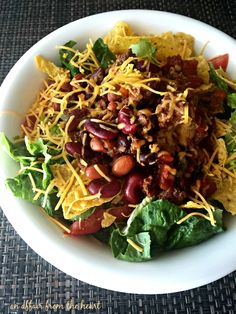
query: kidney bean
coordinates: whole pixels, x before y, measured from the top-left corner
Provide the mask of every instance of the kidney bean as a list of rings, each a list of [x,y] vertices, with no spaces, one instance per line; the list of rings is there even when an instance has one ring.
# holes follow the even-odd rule
[[[102,177],[97,171],[94,167],[94,165],[91,165],[86,168],[85,173],[88,178],[92,180],[97,179],[103,178]],[[102,164],[97,164],[97,165],[102,172],[107,175],[108,173],[108,169],[106,165]]]
[[[106,184],[107,181],[105,179],[101,178],[100,179],[96,179],[91,181],[88,185],[87,188],[89,192],[89,193],[93,195],[98,193],[100,192],[102,187]]]
[[[76,142],[68,142],[66,143],[65,144],[65,148],[68,153],[73,156],[75,156],[77,154],[81,154],[82,152],[82,144],[78,142],[74,143]]]
[[[116,222],[118,222],[122,221],[127,220],[129,216],[132,212],[134,209],[126,204],[125,205],[114,207],[111,208],[107,210],[108,213],[116,217]]]
[[[133,157],[134,156],[128,155],[124,155],[120,157],[119,157],[113,162],[112,169],[113,174],[118,177],[123,176],[127,174],[132,170],[135,165],[135,161]]]
[[[100,230],[101,228],[101,222],[103,218],[103,214],[105,210],[101,207],[100,207],[93,211],[95,212],[85,219],[76,221],[70,226],[70,235],[76,236],[81,235],[91,234],[96,232]]]
[[[97,137],[101,139],[110,140],[115,139],[118,135],[118,131],[117,129],[109,128],[109,130],[102,127],[102,125],[98,124],[98,123],[87,120],[85,123],[85,129],[92,134]]]
[[[110,214],[116,217],[116,221],[118,222],[126,220],[133,210],[133,208],[132,208],[127,205],[122,205],[124,206],[119,206],[111,208],[112,209],[107,210],[102,207],[98,207],[90,216],[82,220],[77,221],[73,222],[71,226],[70,227],[70,232],[69,234],[73,236],[85,235],[94,233],[98,231],[102,228],[101,223],[103,219],[104,215],[106,211]]]
[[[124,197],[129,203],[133,204],[137,204],[141,201],[142,197],[142,191],[144,179],[144,176],[140,173],[134,172],[129,175],[125,183],[124,190]]]
[[[132,112],[129,108],[124,108],[120,110],[118,114],[118,122],[119,124],[123,124],[124,126],[121,130],[123,133],[128,134],[134,134],[136,133],[138,129],[138,125],[135,123],[133,123],[131,122]]]
[[[90,142],[90,146],[93,151],[102,152],[106,152],[106,148],[105,150],[102,140],[97,137],[93,137]]]
[[[103,178],[99,179],[96,179],[90,182],[87,188],[88,188],[88,190],[92,195],[96,194],[100,192],[101,193],[101,197],[105,198],[109,198],[114,196],[120,192],[121,186],[120,182],[118,180],[114,179],[110,182],[108,182],[104,179]]]
[[[101,191],[101,196],[105,198],[109,198],[114,196],[118,194],[119,193],[121,189],[121,185],[119,181],[115,179],[114,179],[110,182],[108,182],[101,188],[100,193]]]
[[[80,124],[80,119],[76,118],[74,118],[70,123],[68,127],[68,132],[72,132],[76,130],[78,126],[79,122]]]

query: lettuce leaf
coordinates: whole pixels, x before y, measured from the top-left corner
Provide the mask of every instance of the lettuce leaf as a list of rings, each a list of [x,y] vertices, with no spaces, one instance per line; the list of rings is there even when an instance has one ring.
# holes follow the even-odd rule
[[[114,230],[111,235],[109,244],[110,244],[114,257],[122,260],[138,262],[151,259],[157,256],[162,251],[190,246],[197,244],[207,239],[216,234],[224,231],[222,220],[222,211],[218,209],[215,210],[214,215],[217,224],[213,227],[208,220],[198,216],[191,217],[181,224],[177,224],[177,221],[184,217],[186,215],[185,211],[174,204],[166,200],[156,200],[139,207],[135,210],[127,221],[127,225],[123,232],[118,229]],[[130,239],[142,249],[138,250],[126,240]]]
[[[27,149],[25,144],[23,141],[18,143],[13,143],[6,137],[4,133],[1,132],[0,135],[0,145],[5,152],[15,161],[20,163],[23,165],[29,165],[31,161],[32,162],[36,160],[36,158],[31,155]]]
[[[37,200],[34,198],[36,194],[33,190],[31,182],[28,173],[30,172],[33,178],[37,188],[43,190],[42,181],[43,183],[43,174],[39,172],[27,170],[25,173],[20,174],[13,178],[6,179],[6,186],[11,190],[15,197],[21,198],[32,203],[36,205],[44,208],[48,215],[52,216],[56,216],[61,215],[61,210],[53,211],[58,201],[58,197],[56,195],[57,191],[55,189],[50,192],[47,196],[46,201],[44,198],[44,194],[41,194]]]
[[[182,248],[190,246],[195,245],[209,238],[215,234],[219,233],[224,231],[222,224],[222,210],[216,209],[214,213],[214,217],[216,221],[216,226],[212,226],[209,221],[203,218],[195,216],[190,217],[188,220],[172,229],[168,238],[166,249],[170,250],[171,249]]]
[[[110,242],[111,247],[114,257],[115,257],[119,259],[133,262],[146,261],[151,259],[151,238],[149,232],[141,232],[132,236],[127,238],[121,235],[119,231],[120,230],[114,230],[111,235]],[[135,249],[132,245],[127,242],[128,239],[132,241],[143,249],[143,251],[139,251]]]

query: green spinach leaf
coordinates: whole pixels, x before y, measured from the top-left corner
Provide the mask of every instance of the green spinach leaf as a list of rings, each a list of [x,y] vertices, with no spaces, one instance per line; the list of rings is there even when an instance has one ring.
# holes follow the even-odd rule
[[[109,65],[114,62],[115,58],[115,56],[104,42],[102,38],[98,38],[95,42],[93,46],[93,50],[95,54],[97,59],[101,65],[101,67],[105,69],[108,68]]]

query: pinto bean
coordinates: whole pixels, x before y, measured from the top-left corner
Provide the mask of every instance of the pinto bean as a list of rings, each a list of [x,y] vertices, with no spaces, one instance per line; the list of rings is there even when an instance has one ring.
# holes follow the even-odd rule
[[[113,128],[111,128],[95,122],[90,121],[92,120],[87,120],[85,123],[85,129],[92,134],[100,139],[109,140],[115,139],[118,135],[118,130]]]
[[[90,142],[90,146],[93,151],[102,152],[106,152],[106,148],[105,150],[102,140],[96,137],[93,137]]]
[[[127,174],[132,170],[135,165],[135,161],[133,157],[134,156],[128,155],[124,155],[118,158],[113,162],[112,169],[113,174],[118,177],[123,176]]]
[[[94,165],[91,165],[86,168],[85,173],[88,178],[92,180],[97,179],[103,178],[102,177],[97,171],[94,167]],[[97,165],[102,172],[107,175],[108,173],[108,169],[106,165],[102,164],[97,164]]]
[[[134,172],[129,175],[126,181],[124,188],[124,196],[127,201],[132,204],[138,204],[140,201],[142,197],[142,191],[144,179],[144,176],[140,173]]]

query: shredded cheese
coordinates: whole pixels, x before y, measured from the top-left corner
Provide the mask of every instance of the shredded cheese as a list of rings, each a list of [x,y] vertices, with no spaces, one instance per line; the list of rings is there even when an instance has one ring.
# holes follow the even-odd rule
[[[136,250],[140,252],[143,252],[143,248],[135,243],[133,240],[129,239],[127,239],[127,242]]]
[[[103,178],[109,182],[111,182],[111,179],[107,176],[106,175],[99,167],[96,163],[94,166],[94,168]]]

